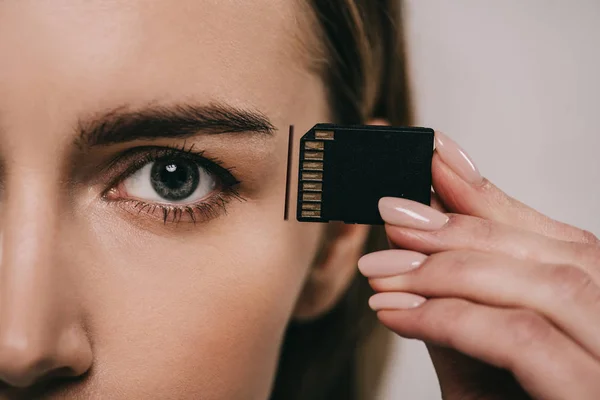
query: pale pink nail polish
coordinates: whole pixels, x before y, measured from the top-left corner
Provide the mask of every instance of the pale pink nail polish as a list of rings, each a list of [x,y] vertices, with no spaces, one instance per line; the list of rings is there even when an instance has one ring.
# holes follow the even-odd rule
[[[471,184],[478,184],[482,182],[483,178],[472,160],[464,150],[459,145],[446,135],[441,132],[435,131],[436,150],[441,158],[447,165],[451,167],[454,172],[467,182]]]
[[[388,224],[401,226],[409,228],[425,230],[437,230],[441,228],[448,222],[449,218],[443,213],[421,203],[401,198],[387,197],[379,199],[379,211],[382,218]]]
[[[385,292],[383,293],[378,293],[372,296],[369,300],[369,307],[376,311],[400,309],[409,309],[418,307],[427,300],[423,297],[409,293],[399,292]]]
[[[420,267],[427,257],[426,255],[412,251],[391,249],[393,250],[384,250],[375,252],[365,255],[358,260],[358,268],[363,275],[369,278],[378,278],[391,276],[401,274]]]

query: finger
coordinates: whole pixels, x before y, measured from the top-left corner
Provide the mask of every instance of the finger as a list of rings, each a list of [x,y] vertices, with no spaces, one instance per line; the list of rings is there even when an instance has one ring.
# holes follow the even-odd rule
[[[509,369],[524,389],[536,398],[551,400],[576,399],[587,400],[597,399],[600,392],[600,367],[596,361],[543,318],[534,312],[516,309],[505,309],[476,304],[462,299],[431,299],[415,308],[398,310],[395,297],[405,293],[379,293],[371,298],[370,305],[375,309],[381,322],[399,335],[453,348],[460,352],[500,368]],[[400,307],[406,305],[400,302]]]
[[[452,212],[471,215],[504,223],[532,231],[561,240],[582,242],[583,243],[598,244],[598,240],[592,233],[552,219],[544,215],[509,196],[480,175],[472,160],[461,147],[441,132],[436,132],[436,150],[432,163],[432,176],[434,189],[447,209]]]
[[[447,212],[447,211],[444,207],[441,201],[432,188],[431,193],[431,202],[430,200],[431,207],[443,213]],[[389,237],[386,237],[387,241],[388,247],[393,249],[399,247],[392,241],[391,241]]]
[[[487,253],[467,251],[456,251],[439,253],[424,259],[417,257],[418,253],[395,250],[369,254],[360,260],[361,271],[369,278],[372,288],[378,292],[409,292],[428,297],[456,297],[494,306],[527,308],[543,315],[600,360],[600,288],[592,279],[590,275],[577,268],[564,265],[550,265],[527,262]],[[377,277],[377,272],[381,270],[384,265],[388,274],[395,268],[398,274],[385,277]],[[417,259],[422,262],[416,267],[406,262]],[[408,267],[409,271],[402,273]]]
[[[488,394],[485,398],[490,400],[489,393],[493,393],[494,399],[527,400],[532,400],[531,396],[525,392],[510,371],[493,366],[459,352],[451,348],[434,345],[430,343],[425,343],[428,352],[432,361],[439,383],[443,399],[483,399],[482,394]]]
[[[548,237],[540,234],[486,219],[460,214],[443,214],[420,203],[404,199],[384,198],[381,201],[381,213],[385,220],[394,224],[385,226],[388,238],[396,247],[413,250],[428,254],[452,250],[472,250],[492,252],[521,259],[553,264],[571,264],[582,268],[600,282],[600,247],[576,242],[567,242]],[[417,225],[422,220],[440,220],[448,218],[447,222],[438,229],[427,230],[431,228]],[[412,229],[417,226],[421,229]]]
[[[443,213],[447,213],[448,211],[445,207],[437,194],[432,190],[431,193],[431,207]]]

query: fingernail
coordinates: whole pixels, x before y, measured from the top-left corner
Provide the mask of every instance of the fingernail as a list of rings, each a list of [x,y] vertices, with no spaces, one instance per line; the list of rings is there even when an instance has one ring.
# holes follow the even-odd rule
[[[441,158],[447,165],[451,167],[454,172],[467,182],[471,184],[478,184],[482,182],[483,178],[472,160],[468,155],[457,143],[441,132],[435,131],[436,150]]]
[[[383,310],[406,309],[416,308],[425,302],[426,298],[409,293],[397,292],[385,292],[383,293],[378,293],[372,296],[369,300],[369,306],[375,311]]]
[[[390,197],[384,197],[379,200],[379,211],[381,216],[384,221],[390,224],[411,228],[425,230],[437,230],[441,228],[448,222],[449,218],[443,213],[423,204],[406,199]]]
[[[358,260],[358,268],[362,274],[369,278],[378,278],[391,276],[401,274],[417,268],[423,263],[427,256],[417,252],[405,250],[382,250],[365,255]]]

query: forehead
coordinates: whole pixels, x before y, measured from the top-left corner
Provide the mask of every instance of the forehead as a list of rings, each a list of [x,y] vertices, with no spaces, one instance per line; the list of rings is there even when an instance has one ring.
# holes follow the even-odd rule
[[[85,111],[122,103],[168,102],[172,96],[179,100],[189,97],[197,101],[225,100],[235,105],[252,106],[275,114],[285,105],[297,101],[299,84],[308,74],[306,50],[302,45],[305,28],[299,2],[288,0],[56,0],[48,1],[26,0],[5,0],[0,3],[0,81],[0,113],[12,110],[16,116],[21,110],[30,117],[32,112],[59,113],[65,109]]]

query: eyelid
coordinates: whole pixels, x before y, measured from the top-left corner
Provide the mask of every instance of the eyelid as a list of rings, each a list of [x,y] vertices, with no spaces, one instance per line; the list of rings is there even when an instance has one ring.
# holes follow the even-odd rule
[[[157,219],[157,211],[162,212],[161,220],[165,223],[170,222],[180,222],[184,214],[189,216],[189,222],[206,222],[222,214],[227,213],[226,206],[232,199],[246,201],[238,192],[237,185],[241,184],[232,173],[233,167],[225,167],[223,162],[218,159],[206,157],[203,151],[193,151],[193,146],[188,149],[184,146],[180,148],[165,146],[142,146],[133,148],[120,153],[102,168],[105,174],[114,176],[101,194],[101,198],[109,204],[121,205],[127,211],[138,219],[142,211]],[[119,186],[128,178],[148,164],[164,158],[168,159],[172,158],[189,160],[204,169],[218,180],[218,187],[213,194],[202,199],[186,204],[150,201],[124,196],[119,196]]]
[[[163,158],[172,157],[188,160],[194,162],[219,178],[225,186],[234,186],[240,183],[230,171],[233,168],[225,168],[222,161],[216,158],[210,158],[204,155],[206,153],[201,150],[193,150],[193,146],[185,150],[185,144],[180,148],[165,146],[140,146],[126,150],[113,158],[106,165],[101,168],[101,174],[109,174],[114,176],[107,185],[107,189],[102,192],[102,197],[116,186],[147,164]]]

